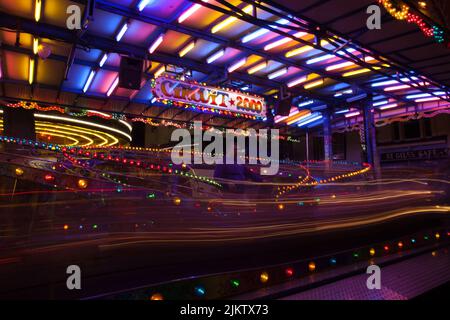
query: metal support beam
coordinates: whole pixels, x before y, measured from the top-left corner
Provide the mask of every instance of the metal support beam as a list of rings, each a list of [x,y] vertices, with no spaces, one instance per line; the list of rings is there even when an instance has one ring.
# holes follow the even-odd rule
[[[331,119],[330,112],[326,111],[322,113],[323,117],[323,132],[324,154],[324,158],[325,162],[326,170],[329,170],[331,166],[333,153],[332,152],[332,136]]]
[[[380,172],[380,161],[378,152],[377,148],[376,137],[376,128],[374,118],[374,111],[371,104],[371,99],[368,99],[362,102],[361,101],[362,106],[364,123],[364,134],[366,150],[367,158],[367,162],[372,165],[375,175],[378,179]]]

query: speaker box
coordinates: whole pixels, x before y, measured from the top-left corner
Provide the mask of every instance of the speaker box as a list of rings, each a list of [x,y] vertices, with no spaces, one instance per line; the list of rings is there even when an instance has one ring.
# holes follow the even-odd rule
[[[131,145],[133,147],[146,147],[145,143],[146,133],[146,127],[145,123],[141,122],[134,122],[133,121],[132,126],[133,129],[131,134],[132,138]]]
[[[290,114],[291,104],[292,99],[291,98],[287,98],[287,99],[280,100],[276,102],[275,107],[275,114],[281,116],[287,116]]]
[[[143,66],[143,60],[136,59],[127,57],[122,57],[120,62],[119,79],[119,87],[128,89],[139,90],[142,78]]]
[[[36,138],[35,127],[34,110],[30,110],[21,108],[13,108],[6,107],[4,110],[3,115],[4,135],[12,137],[30,139],[35,140]]]

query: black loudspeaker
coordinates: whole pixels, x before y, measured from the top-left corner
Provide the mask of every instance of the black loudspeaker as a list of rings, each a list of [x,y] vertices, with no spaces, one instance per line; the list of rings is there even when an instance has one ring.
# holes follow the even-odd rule
[[[132,138],[131,146],[134,147],[146,147],[145,143],[146,127],[145,123],[141,122],[134,122],[133,121],[132,126],[133,129],[131,134]]]
[[[275,103],[275,114],[277,115],[284,116],[288,116],[290,113],[292,99],[291,98],[287,98],[287,99],[280,100]]]
[[[119,87],[128,89],[139,90],[142,78],[143,66],[143,60],[136,59],[127,57],[122,57],[120,62],[119,81]]]
[[[15,108],[5,107],[3,114],[4,135],[11,137],[30,139],[34,140],[36,139],[35,126],[34,112],[35,111],[21,108]]]

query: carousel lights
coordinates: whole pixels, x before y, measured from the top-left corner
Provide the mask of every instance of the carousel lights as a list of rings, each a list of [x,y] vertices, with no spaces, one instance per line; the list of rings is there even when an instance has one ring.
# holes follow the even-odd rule
[[[164,300],[163,295],[159,293],[154,293],[156,294],[152,294],[150,298],[150,300],[156,301],[160,301]]]
[[[86,189],[88,185],[88,184],[87,180],[83,179],[79,179],[77,183],[78,187],[81,189]]]
[[[18,176],[22,176],[24,174],[24,170],[21,168],[16,168],[15,170],[15,174]]]
[[[230,283],[233,288],[238,288],[240,285],[240,281],[236,279],[232,279],[231,281],[230,279]]]
[[[265,271],[260,274],[260,279],[261,283],[267,283],[269,280],[269,276],[268,272],[265,272]]]
[[[86,125],[95,127],[118,133],[124,136],[130,141],[132,141],[132,137],[127,133],[111,127],[103,125],[88,121],[81,120],[58,116],[50,115],[38,114],[33,115],[37,118],[43,119],[47,119],[58,120],[69,122]]]
[[[44,176],[44,180],[47,182],[51,182],[55,180],[55,177],[51,174],[47,174]]]
[[[206,293],[206,289],[202,286],[198,286],[194,288],[194,291],[197,296],[204,296]]]

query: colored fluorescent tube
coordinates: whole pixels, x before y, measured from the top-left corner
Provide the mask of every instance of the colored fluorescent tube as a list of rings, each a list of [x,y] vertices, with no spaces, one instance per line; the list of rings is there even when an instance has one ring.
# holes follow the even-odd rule
[[[374,102],[373,105],[375,107],[387,104],[389,101],[387,100],[382,100],[384,101]]]
[[[267,61],[265,61],[261,63],[256,65],[248,70],[248,73],[251,74],[255,73],[267,67]]]
[[[200,4],[195,4],[193,5],[179,16],[178,21],[180,23],[184,22],[184,21],[197,11],[197,10],[201,8],[203,6]],[[201,0],[206,3],[210,0]]]
[[[108,98],[116,88],[119,82],[119,77],[117,77],[112,84],[107,93]]]
[[[143,11],[144,8],[149,4],[151,0],[141,0],[138,5],[138,9],[140,12]]]
[[[158,78],[160,75],[166,71],[166,69],[165,65],[161,66],[154,74],[154,78]]]
[[[90,86],[95,74],[95,72],[96,71],[92,70],[91,71],[83,88],[83,92],[86,92]]]
[[[288,83],[287,86],[290,87],[288,88],[293,87],[306,81],[307,79],[307,77],[305,76],[298,78]]]
[[[324,82],[323,78],[318,80],[304,85],[304,89],[308,89],[322,85]]]
[[[313,117],[311,117],[309,118],[304,121],[301,121],[298,125],[298,127],[301,127],[308,124],[321,119],[324,117],[321,115],[317,115]]]
[[[269,74],[268,77],[268,79],[274,79],[278,77],[287,73],[288,72],[288,68],[285,67],[285,68],[280,69],[274,72]]]
[[[179,56],[182,57],[184,56],[194,48],[196,43],[195,41],[192,41],[187,45],[179,52]]]
[[[392,103],[390,104],[384,105],[378,108],[381,110],[384,110],[396,107],[399,105],[396,103]]]
[[[246,43],[259,37],[269,32],[270,31],[269,29],[261,28],[249,34],[242,39],[242,43]],[[290,22],[288,21],[290,20],[283,19],[279,19],[279,20],[275,22],[278,24],[284,25]],[[276,29],[279,27],[275,25],[271,26]]]
[[[119,42],[120,42],[120,41],[124,35],[128,28],[128,23],[125,23],[120,30],[116,37],[116,41]]]
[[[272,43],[266,45],[264,48],[265,51],[268,51],[274,48],[282,45],[291,41],[293,41],[293,39],[289,37],[285,37]],[[293,35],[293,36],[297,38],[303,37],[304,36],[308,34],[305,32],[298,32]]]
[[[164,39],[164,34],[161,34],[152,44],[149,49],[149,53],[152,54],[159,46],[163,41]]]
[[[35,3],[35,21],[38,22],[39,22],[39,21],[41,17],[42,4],[42,0],[36,0]]]
[[[29,84],[31,85],[34,81],[34,74],[35,62],[34,58],[30,58],[29,61]]]
[[[227,26],[235,22],[239,18],[232,16],[234,17],[229,17],[224,20],[213,27],[211,30],[212,33],[216,33]],[[253,6],[251,5],[247,5],[242,11],[248,14],[253,10]]]
[[[360,112],[358,111],[354,111],[356,112],[352,112],[345,114],[345,117],[348,118],[360,115]]]
[[[236,70],[242,66],[247,62],[247,58],[244,58],[240,60],[239,61],[232,65],[228,68],[228,72],[231,73]]]
[[[207,58],[207,63],[209,64],[222,57],[225,53],[225,49],[222,49],[218,51]]]
[[[103,66],[107,60],[108,56],[108,55],[106,52],[102,57],[102,58],[99,63],[99,66],[100,68],[103,67]]]
[[[33,53],[36,55],[38,53],[39,45],[39,39],[37,38],[33,38]]]

